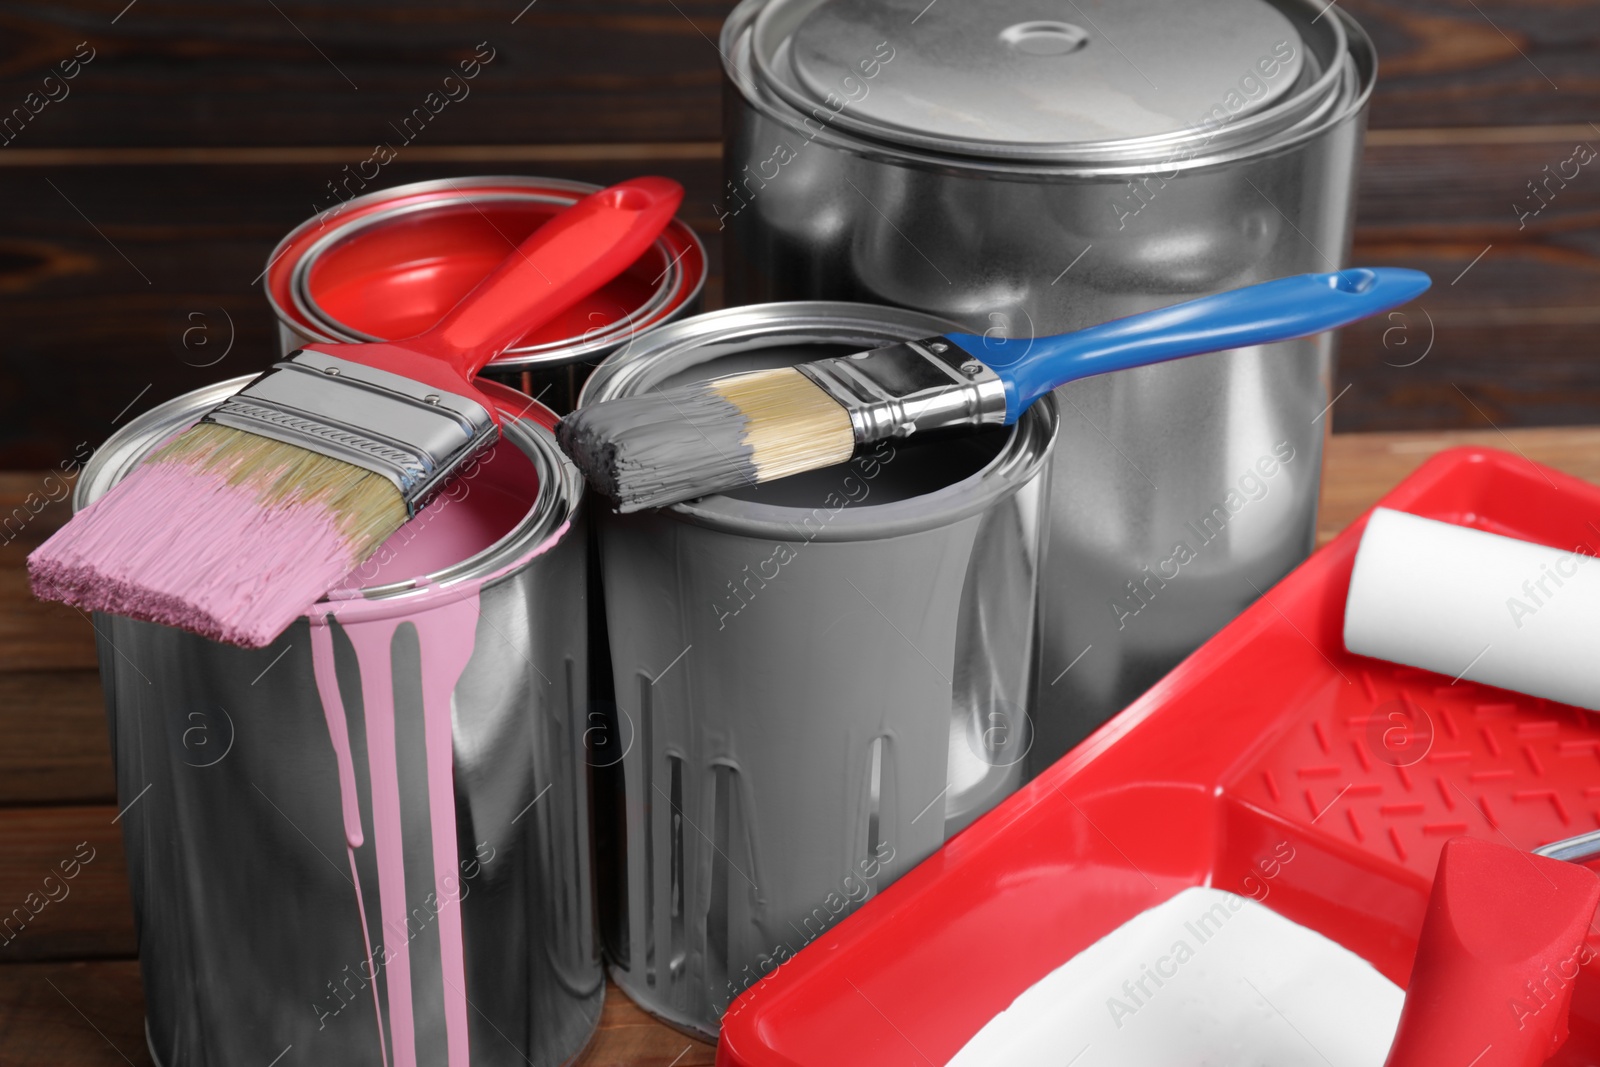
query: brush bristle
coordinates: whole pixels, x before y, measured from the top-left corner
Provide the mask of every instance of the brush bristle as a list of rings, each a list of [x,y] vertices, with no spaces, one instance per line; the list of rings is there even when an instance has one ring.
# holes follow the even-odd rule
[[[247,647],[266,646],[408,520],[404,500],[392,482],[362,468],[259,436],[211,424],[199,424],[169,443],[32,553],[28,560],[31,584],[37,597],[178,627],[218,640]]]
[[[606,401],[579,410],[563,419],[556,434],[561,445],[598,490],[615,500],[622,512],[662,506],[844,462],[853,454],[855,442],[849,414],[840,404],[797,370],[785,368],[733,375],[650,395]]]

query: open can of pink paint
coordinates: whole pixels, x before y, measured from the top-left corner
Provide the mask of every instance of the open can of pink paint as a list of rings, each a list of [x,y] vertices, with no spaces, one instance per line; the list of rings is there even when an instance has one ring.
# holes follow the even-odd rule
[[[474,1067],[567,1063],[581,1052],[598,1022],[604,991],[592,900],[588,783],[586,569],[582,480],[554,444],[553,413],[510,389],[489,385],[506,418],[502,438],[351,577],[266,649],[243,650],[166,627],[100,614],[95,621],[138,933],[150,1051],[159,1065],[262,1063]],[[140,416],[108,440],[84,471],[73,499],[79,509],[108,490],[149,452],[251,380],[240,378],[184,395]]]
[[[354,342],[396,339],[414,335],[435,323],[538,226],[600,186],[581,182],[525,177],[466,177],[414,183],[358,196],[301,223],[274,248],[262,281],[278,321],[280,345],[284,355],[310,342]],[[689,226],[676,219],[627,271],[492,362],[484,375],[529,393],[560,414],[571,411],[590,371],[607,355],[626,348],[638,334],[696,311],[707,274],[706,250]]]

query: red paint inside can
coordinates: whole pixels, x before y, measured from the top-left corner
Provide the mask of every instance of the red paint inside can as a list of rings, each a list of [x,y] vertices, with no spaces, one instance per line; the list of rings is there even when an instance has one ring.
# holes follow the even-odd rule
[[[454,205],[388,221],[386,225],[359,229],[321,253],[306,276],[311,296],[324,314],[356,331],[379,338],[402,338],[418,334],[433,325],[542,223],[557,214],[563,205],[526,200]],[[526,337],[518,347],[561,342],[619,322],[644,307],[668,265],[658,248],[652,248],[618,278]]]

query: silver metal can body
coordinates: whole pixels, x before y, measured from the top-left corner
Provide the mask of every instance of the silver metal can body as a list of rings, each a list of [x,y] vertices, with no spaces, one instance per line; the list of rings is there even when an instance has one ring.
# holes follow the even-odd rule
[[[617,905],[603,920],[616,982],[648,1011],[684,1029],[711,1036],[732,999],[1020,785],[1029,740],[1025,710],[1034,672],[1035,587],[1047,487],[1044,473],[1057,422],[1054,404],[1046,401],[1013,428],[879,446],[840,466],[655,512],[601,516],[599,535],[622,755],[611,770],[620,827],[612,829]],[[653,333],[626,358],[606,361],[584,392],[586,403],[722,373],[787,365],[943,332],[949,325],[927,315],[859,305],[816,303],[758,306],[705,314]]]
[[[298,620],[270,647],[244,651],[177,630],[103,614],[95,619],[135,915],[151,1055],[169,1067],[247,1063],[503,1065],[568,1062],[584,1048],[598,1021],[605,988],[594,925],[587,769],[582,753],[586,697],[585,562],[581,480],[562,460],[549,432],[510,420],[501,447],[515,444],[541,478],[538,501],[504,541],[461,565],[351,601],[372,614]],[[153,446],[249,381],[242,378],[178,398],[135,421],[102,448],[80,482],[78,507],[101,494]],[[447,675],[430,645],[447,635],[459,658]],[[346,730],[336,732],[325,697],[334,690]],[[475,624],[456,590],[475,589]]]
[[[815,0],[745,0],[724,26],[726,164],[722,219],[729,303],[793,299],[869,300],[914,308],[1007,336],[1052,334],[1283,275],[1336,269],[1348,254],[1355,180],[1374,65],[1370,42],[1343,13],[1289,0],[1272,3],[1299,35],[1305,60],[1297,89],[1274,106],[1291,112],[1254,142],[1242,137],[1251,123],[1270,124],[1272,107],[1239,122],[1186,130],[1166,147],[1133,141],[1119,160],[1116,146],[1005,145],[1024,159],[951,154],[863,135],[856,104],[807,114],[792,107],[755,69],[763,16],[773,6],[816,8]],[[1041,577],[1042,647],[1032,766],[1041,769],[1138,695],[1307,555],[1312,549],[1334,344],[1324,337],[1221,353],[1084,380],[1057,390],[1062,425],[1053,468],[1046,562]],[[860,92],[889,93],[908,38],[888,32],[879,58],[899,46],[901,56],[856,71]],[[1197,116],[1232,87],[1196,85],[1191,106]],[[877,39],[857,38],[869,57]],[[1137,44],[1117,38],[1138,62]]]

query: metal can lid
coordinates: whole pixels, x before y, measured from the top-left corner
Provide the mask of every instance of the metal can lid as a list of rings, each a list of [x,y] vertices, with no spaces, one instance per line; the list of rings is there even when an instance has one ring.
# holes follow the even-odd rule
[[[1217,0],[1179,5],[1168,0],[989,0],[977,4],[918,0],[769,0],[757,21],[753,58],[765,83],[805,115],[877,140],[969,155],[1018,157],[1072,155],[1075,149],[1184,138],[1212,126],[1262,118],[1302,95],[1324,93],[1322,65],[1309,55],[1302,28],[1319,37],[1340,31],[1334,18],[1321,27],[1264,0]]]

